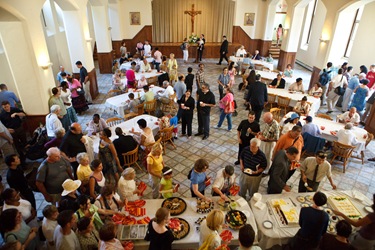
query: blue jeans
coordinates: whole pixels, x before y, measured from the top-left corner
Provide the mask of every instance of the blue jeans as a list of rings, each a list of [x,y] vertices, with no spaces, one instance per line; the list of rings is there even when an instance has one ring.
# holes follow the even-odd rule
[[[218,124],[218,125],[216,126],[221,127],[222,124],[226,116],[228,125],[228,130],[231,130],[232,128],[232,113],[226,114],[224,111],[224,109],[220,109],[221,111],[221,112]]]

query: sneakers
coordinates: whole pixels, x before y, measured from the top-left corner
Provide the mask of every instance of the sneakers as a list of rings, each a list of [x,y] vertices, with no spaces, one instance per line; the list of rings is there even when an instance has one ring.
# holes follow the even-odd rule
[[[213,128],[218,129],[220,129],[220,126],[219,128],[216,124]]]
[[[228,129],[228,132],[231,132],[232,130],[233,129]]]

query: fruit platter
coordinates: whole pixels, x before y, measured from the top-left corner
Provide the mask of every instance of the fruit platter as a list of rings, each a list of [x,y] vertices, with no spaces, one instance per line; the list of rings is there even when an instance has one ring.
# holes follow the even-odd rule
[[[238,194],[240,190],[240,186],[236,185],[232,185],[229,190],[230,195],[235,196]]]
[[[170,210],[170,215],[173,216],[179,215],[183,213],[186,210],[187,206],[186,202],[182,199],[177,197],[172,197],[164,200],[161,206],[162,207],[164,207]]]
[[[185,219],[181,218],[171,218],[169,222],[168,226],[171,230],[174,236],[175,240],[179,240],[182,239],[188,235],[190,231],[190,226],[188,222]]]
[[[225,221],[231,229],[239,229],[245,225],[247,221],[247,219],[246,215],[242,212],[238,210],[232,210],[228,212],[227,213],[225,217]]]
[[[223,242],[230,242],[233,238],[232,232],[228,230],[223,230],[220,234],[220,236]]]

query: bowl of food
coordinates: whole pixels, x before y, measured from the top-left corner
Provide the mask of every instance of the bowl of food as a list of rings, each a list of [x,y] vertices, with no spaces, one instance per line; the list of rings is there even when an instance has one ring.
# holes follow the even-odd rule
[[[225,221],[231,229],[239,229],[245,225],[247,221],[247,217],[246,216],[242,211],[236,210],[232,210],[228,212],[227,213],[225,217]]]

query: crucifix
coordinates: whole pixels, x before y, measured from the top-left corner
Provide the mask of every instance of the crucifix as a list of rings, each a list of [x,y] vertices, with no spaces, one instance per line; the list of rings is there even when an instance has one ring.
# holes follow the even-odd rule
[[[195,4],[192,4],[192,9],[188,11],[185,11],[184,14],[187,14],[191,16],[192,28],[192,33],[194,33],[194,22],[195,16],[202,13],[201,11],[195,11],[194,8]]]

